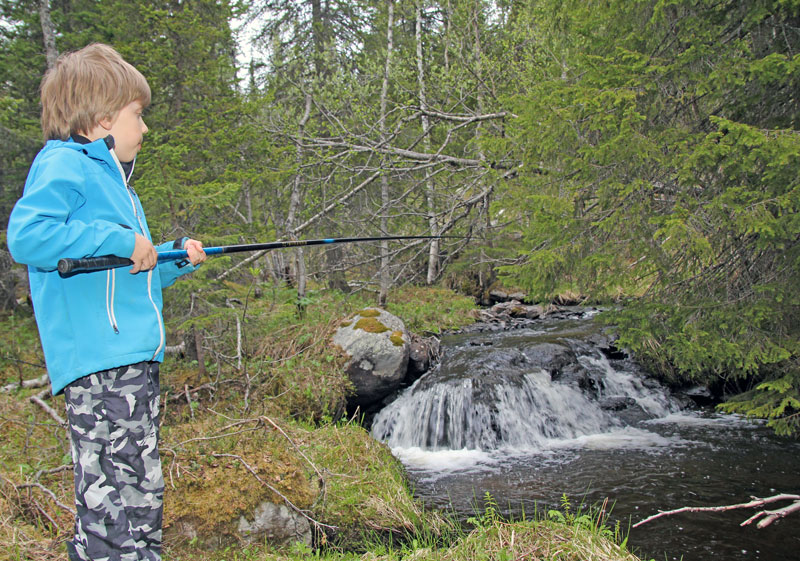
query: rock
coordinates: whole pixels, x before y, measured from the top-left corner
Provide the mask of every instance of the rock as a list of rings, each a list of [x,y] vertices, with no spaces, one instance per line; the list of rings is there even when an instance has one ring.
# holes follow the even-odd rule
[[[355,388],[355,394],[349,401],[350,407],[359,406],[364,409],[377,402],[399,388],[407,373],[410,351],[410,338],[401,319],[383,310],[376,308],[366,308],[342,324],[333,337],[333,343],[339,347],[350,357],[345,368]]]
[[[415,334],[411,334],[411,338],[408,368],[408,374],[411,378],[415,379],[427,371],[438,358],[440,350],[440,343],[438,339],[434,337],[423,338]]]
[[[265,539],[275,545],[289,545],[300,542],[310,546],[312,542],[312,533],[310,525],[306,518],[284,505],[278,505],[268,502],[262,502],[253,513],[253,519],[249,520],[243,516],[239,520],[237,530],[244,541],[248,543],[263,543]]]
[[[489,303],[493,304],[500,303],[505,303],[511,301],[515,301],[520,302],[524,301],[527,297],[523,292],[519,291],[511,293],[498,289],[489,290],[488,297]]]
[[[700,385],[697,385],[682,389],[678,392],[687,398],[696,405],[705,406],[714,404],[718,401],[714,396],[708,387]]]
[[[632,407],[636,405],[636,400],[628,396],[609,396],[599,400],[599,406],[603,409],[609,411],[620,411]]]
[[[504,302],[508,300],[508,293],[498,289],[494,289],[489,292],[489,301],[493,303]]]

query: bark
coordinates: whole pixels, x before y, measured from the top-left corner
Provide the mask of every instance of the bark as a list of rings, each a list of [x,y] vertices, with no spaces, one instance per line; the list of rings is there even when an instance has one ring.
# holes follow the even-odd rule
[[[709,512],[723,512],[740,509],[757,508],[776,502],[789,500],[793,502],[786,506],[775,510],[761,510],[740,524],[742,526],[748,525],[760,518],[757,527],[762,529],[779,519],[796,512],[800,512],[800,495],[780,494],[765,498],[754,498],[749,502],[730,505],[703,507],[683,507],[667,511],[663,511],[642,520],[631,527],[635,528],[659,518],[684,513]]]
[[[58,53],[55,42],[55,30],[51,18],[49,0],[39,0],[39,13],[47,64],[48,69],[52,68],[55,64],[58,57]]]
[[[394,0],[389,0],[388,5],[387,44],[387,50],[380,101],[380,120],[379,127],[381,143],[386,142],[386,123],[387,103],[389,79],[393,46]],[[381,241],[381,250],[380,279],[379,306],[385,306],[391,281],[389,270],[390,260],[389,256],[388,241]],[[381,204],[380,229],[383,235],[388,235],[388,216],[390,199],[388,177],[385,172],[381,177]]]
[[[423,58],[422,31],[422,4],[418,3],[416,7],[416,23],[415,27],[417,72],[418,84],[418,94],[420,106],[420,116],[423,132],[423,139],[422,144],[424,152],[430,152],[430,138],[429,133],[430,125],[426,92]],[[425,177],[426,201],[428,213],[428,223],[430,235],[438,235],[437,215],[435,205],[434,184],[430,168],[425,168]],[[428,258],[428,266],[426,281],[428,285],[432,284],[438,276],[439,254],[439,240],[433,240],[430,244]]]
[[[302,177],[300,171],[302,162],[305,156],[304,149],[302,146],[298,146],[296,159],[298,166],[298,171],[294,178],[292,192],[290,198],[290,204],[285,226],[286,231],[290,239],[296,239],[296,234],[294,225],[302,203]],[[302,248],[297,248],[294,252],[294,258],[296,285],[298,296],[298,300],[304,298],[306,291],[306,272],[304,256]],[[312,97],[310,91],[305,94],[305,101],[304,112],[299,124],[299,133],[302,137],[309,119],[312,105]]]

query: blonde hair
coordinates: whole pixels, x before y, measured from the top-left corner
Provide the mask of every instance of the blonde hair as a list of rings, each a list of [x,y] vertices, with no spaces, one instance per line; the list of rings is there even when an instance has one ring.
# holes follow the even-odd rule
[[[145,107],[149,105],[151,97],[149,85],[143,75],[123,59],[119,53],[108,45],[94,43],[74,52],[61,55],[53,67],[46,72],[41,83],[41,94],[42,110],[41,123],[45,140],[54,139],[66,140],[71,134],[88,133],[104,118],[114,118],[118,111],[137,100]]]

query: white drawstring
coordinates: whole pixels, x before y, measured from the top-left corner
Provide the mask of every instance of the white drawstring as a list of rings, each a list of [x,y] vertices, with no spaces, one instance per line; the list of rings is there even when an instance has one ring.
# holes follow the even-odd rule
[[[117,325],[113,306],[115,294],[115,269],[109,269],[107,272],[107,280],[106,301],[107,313],[111,326],[118,335],[119,330]]]

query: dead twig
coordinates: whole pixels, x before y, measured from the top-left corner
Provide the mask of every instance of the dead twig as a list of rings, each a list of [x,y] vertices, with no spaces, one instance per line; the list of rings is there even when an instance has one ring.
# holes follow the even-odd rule
[[[49,496],[52,501],[58,506],[63,509],[69,512],[74,516],[76,515],[76,511],[72,508],[60,502],[53,491],[52,491],[40,483],[36,482],[29,483],[21,484],[16,486],[17,489],[36,488],[40,489],[44,493]],[[56,523],[53,525],[57,527]]]
[[[56,411],[43,401],[49,396],[49,389],[45,389],[37,394],[30,397],[29,400],[42,408],[61,426],[66,427],[67,423]]]
[[[800,500],[794,500],[796,501],[787,506],[776,510],[764,510],[760,511],[745,521],[741,523],[741,526],[748,525],[755,521],[762,516],[765,517],[757,523],[757,528],[762,529],[768,526],[777,520],[795,512],[800,512]]]
[[[314,469],[323,485],[324,487],[324,479],[322,474],[312,461],[307,457],[297,445],[286,433],[283,429],[276,424],[273,420],[266,416],[262,416],[261,418],[269,423],[285,437],[297,452],[301,456],[305,459],[308,464]]]
[[[49,383],[49,378],[47,372],[41,376],[37,378],[10,383],[0,388],[0,392],[7,393],[17,389],[34,388],[43,387]],[[25,364],[38,367],[42,367],[44,366],[25,362],[23,363]]]
[[[777,520],[800,510],[800,495],[786,494],[781,494],[764,498],[752,497],[751,502],[730,505],[699,507],[684,507],[667,511],[661,511],[631,526],[635,528],[651,521],[662,517],[689,512],[724,512],[739,509],[757,508],[780,501],[790,500],[795,502],[787,506],[776,510],[762,510],[740,524],[740,526],[748,525],[760,518],[764,517],[757,525],[758,529],[763,529]]]

